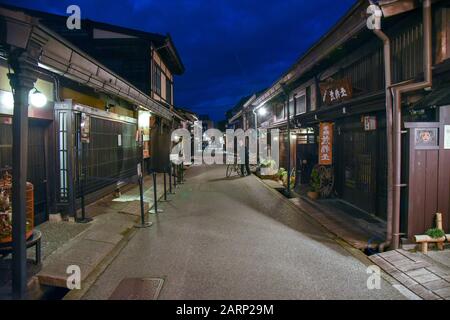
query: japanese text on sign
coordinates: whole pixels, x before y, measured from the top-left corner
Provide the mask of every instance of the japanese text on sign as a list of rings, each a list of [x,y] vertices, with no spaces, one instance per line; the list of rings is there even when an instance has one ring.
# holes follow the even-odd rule
[[[344,79],[344,80],[335,81],[321,84],[320,86],[322,98],[323,103],[328,105],[341,102],[351,98],[352,96],[352,88],[348,80]]]
[[[333,134],[333,123],[321,123],[320,126],[319,157],[319,165],[332,165],[332,156]]]

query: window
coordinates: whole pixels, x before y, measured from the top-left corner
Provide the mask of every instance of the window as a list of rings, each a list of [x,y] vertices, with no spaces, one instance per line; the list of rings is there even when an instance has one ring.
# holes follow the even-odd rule
[[[435,52],[436,50],[435,57],[436,63],[440,63],[445,60],[450,58],[450,8],[444,8],[439,9],[436,13],[436,27],[437,25]]]
[[[301,114],[306,113],[306,95],[304,94],[300,95],[295,97],[296,103],[297,114]]]
[[[284,119],[285,116],[284,113],[285,106],[282,102],[281,104],[277,104],[275,107],[275,109],[276,121],[280,121]]]
[[[295,114],[295,104],[294,97],[293,99],[289,101],[289,113],[290,117],[293,117]]]
[[[172,82],[167,77],[166,82],[166,101],[170,104],[172,104]]]
[[[153,88],[154,92],[160,96],[161,96],[161,71],[160,67],[156,64],[154,64],[153,73]]]

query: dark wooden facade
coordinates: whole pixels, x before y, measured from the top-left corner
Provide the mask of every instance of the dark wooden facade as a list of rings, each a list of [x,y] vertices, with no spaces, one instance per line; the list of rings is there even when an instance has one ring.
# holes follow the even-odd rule
[[[387,215],[387,148],[385,65],[382,42],[366,25],[365,11],[370,3],[360,0],[335,27],[316,44],[286,73],[254,102],[254,106],[265,105],[269,112],[262,121],[261,126],[285,128],[287,108],[281,88],[281,82],[290,93],[289,101],[290,113],[295,115],[291,121],[291,127],[297,136],[296,153],[297,172],[301,183],[309,183],[307,174],[318,161],[317,152],[318,126],[322,121],[335,123],[333,162],[336,194],[339,198],[364,211],[385,220]],[[383,30],[391,40],[392,83],[422,81],[424,70],[424,30],[421,5],[414,4],[403,8],[400,3],[402,14],[390,11],[389,16],[383,19]],[[435,1],[432,6],[433,64],[433,92],[442,86],[450,88],[450,9],[448,1]],[[447,183],[440,181],[437,191],[440,202],[429,207],[428,224],[413,222],[421,219],[418,214],[409,211],[407,189],[402,193],[401,218],[401,233],[409,235],[413,232],[424,232],[424,228],[430,226],[431,211],[442,210],[448,226],[447,209],[449,205],[450,193]],[[417,110],[411,106],[430,92],[419,91],[405,96],[403,103],[403,122],[439,122],[439,105],[431,103],[422,106]],[[344,100],[324,100],[320,90],[322,86],[346,81],[350,84],[352,96]],[[407,178],[410,173],[408,140],[404,135],[402,157],[404,182],[415,191],[427,189],[420,183],[408,183]],[[364,123],[365,116],[375,120],[375,128],[365,128]],[[286,163],[286,155],[281,155],[282,163]],[[313,133],[306,134],[310,129]],[[434,166],[435,171],[441,170]],[[428,179],[434,179],[432,174]]]

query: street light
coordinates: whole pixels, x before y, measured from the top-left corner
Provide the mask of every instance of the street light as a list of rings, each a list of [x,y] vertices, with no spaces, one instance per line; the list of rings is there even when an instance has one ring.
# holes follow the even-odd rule
[[[35,107],[40,108],[44,107],[47,103],[47,97],[42,93],[35,88],[31,90],[29,94],[29,101],[31,105]]]
[[[258,114],[261,116],[265,116],[267,113],[267,112],[266,108],[263,107],[258,110]]]

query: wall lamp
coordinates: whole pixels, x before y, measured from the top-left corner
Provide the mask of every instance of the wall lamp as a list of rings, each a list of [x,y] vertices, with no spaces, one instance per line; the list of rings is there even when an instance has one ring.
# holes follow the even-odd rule
[[[35,88],[34,88],[30,91],[29,96],[29,103],[33,106],[37,108],[41,108],[45,106],[46,105],[48,100],[46,96],[38,90]]]

